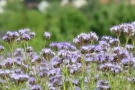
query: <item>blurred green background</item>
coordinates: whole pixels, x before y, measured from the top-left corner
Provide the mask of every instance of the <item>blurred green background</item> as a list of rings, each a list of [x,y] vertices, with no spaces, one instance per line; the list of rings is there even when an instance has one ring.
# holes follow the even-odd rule
[[[131,22],[135,20],[135,0],[0,0],[0,34],[1,38],[6,32],[6,31],[23,29],[26,28],[30,28],[32,32],[33,31],[36,32],[36,36],[30,43],[34,48],[36,50],[40,50],[43,46],[43,33],[46,31],[51,32],[52,36],[51,35],[51,39],[48,43],[52,42],[71,41],[72,43],[73,38],[79,34],[83,32],[88,32],[93,31],[97,33],[100,37],[104,35],[110,35],[110,33],[109,28],[114,25],[120,24],[126,22]],[[0,43],[3,43],[1,39]]]

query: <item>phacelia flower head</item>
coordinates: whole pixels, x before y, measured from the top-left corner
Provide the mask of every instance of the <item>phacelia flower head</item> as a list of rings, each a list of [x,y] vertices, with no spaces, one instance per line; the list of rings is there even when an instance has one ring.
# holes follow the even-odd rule
[[[26,48],[26,52],[29,53],[33,51],[33,47],[29,46]]]
[[[123,31],[127,38],[132,37],[130,36],[134,35],[135,31],[135,29],[133,25],[129,23],[125,23],[127,24],[124,24],[124,29],[123,27],[124,31]]]
[[[109,36],[103,36],[101,39],[101,41],[107,41],[105,42],[109,43],[109,41],[113,38]]]
[[[47,60],[49,60],[54,57],[55,53],[50,49],[49,48],[45,48],[44,50],[43,48],[40,54]]]
[[[111,33],[116,34],[118,38],[119,38],[122,32],[122,28],[121,30],[120,25],[117,25],[110,28]]]
[[[8,31],[4,37],[3,38],[4,41],[10,44],[11,43],[13,43],[19,36],[18,32],[14,32]]]
[[[34,33],[36,32],[30,32],[29,34],[31,38],[34,38],[36,34]]]
[[[97,87],[96,85],[97,89],[95,90],[111,90],[109,83],[107,80],[99,80],[97,83]]]
[[[50,35],[51,36],[50,32],[46,32],[44,33],[44,37],[46,40],[50,39]]]
[[[73,42],[77,45],[82,46],[88,44],[90,41],[90,35],[85,33],[82,33],[79,35],[75,38],[74,38]]]
[[[126,47],[127,50],[132,51],[134,47],[133,45],[129,44],[127,44]]]
[[[23,34],[21,38],[21,39],[25,41],[29,41],[31,38],[29,34]]]
[[[33,85],[31,88],[31,90],[42,90],[40,86],[38,85]]]
[[[20,35],[27,34],[30,32],[30,29],[28,28],[24,29],[20,29],[19,32]]]
[[[115,47],[119,45],[120,43],[119,39],[113,38],[109,41],[109,43],[111,47]]]
[[[0,45],[0,53],[4,51],[4,46]]]
[[[89,33],[90,41],[94,42],[98,41],[98,37],[96,33],[95,32],[91,32]]]

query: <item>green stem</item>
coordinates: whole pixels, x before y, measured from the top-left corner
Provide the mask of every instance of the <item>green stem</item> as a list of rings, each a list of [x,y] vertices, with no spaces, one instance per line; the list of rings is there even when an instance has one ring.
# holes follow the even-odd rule
[[[63,86],[64,90],[66,90],[66,86],[65,79],[63,76],[64,81],[63,79]]]
[[[24,57],[26,57],[26,46],[24,42],[23,46],[24,44]]]
[[[11,52],[11,54],[13,62],[13,68],[15,68],[14,62],[14,58],[13,47],[13,43],[9,44],[11,45],[8,45]]]
[[[68,73],[68,70],[65,64],[64,71],[66,71],[65,74],[68,79],[71,89],[72,90],[74,90],[73,86]]]
[[[84,74],[82,72],[81,84],[81,90],[84,90]]]
[[[126,38],[125,49],[126,47],[127,43],[128,45],[129,38]]]
[[[135,47],[135,43],[133,39],[132,39],[133,51],[134,52],[135,50],[134,45]]]
[[[0,52],[0,63],[2,60],[2,56]]]
[[[46,38],[44,41],[44,49],[46,46]]]

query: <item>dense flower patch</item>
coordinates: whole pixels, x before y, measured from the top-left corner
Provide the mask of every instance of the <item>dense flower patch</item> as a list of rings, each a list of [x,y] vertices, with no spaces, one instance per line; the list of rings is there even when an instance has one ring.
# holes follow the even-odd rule
[[[135,76],[134,78],[135,72],[134,70],[135,64],[134,43],[135,27],[135,23],[127,23],[115,26],[109,29],[111,32],[117,35],[117,39],[110,36],[104,36],[99,38],[96,33],[92,32],[88,33],[83,33],[74,38],[73,41],[74,45],[68,42],[51,42],[49,48],[46,48],[46,41],[50,39],[51,34],[49,32],[45,32],[43,36],[45,41],[43,48],[39,54],[35,52],[31,45],[29,46],[28,42],[35,37],[35,33],[30,31],[29,29],[25,29],[17,31],[11,32],[9,30],[3,38],[3,40],[8,44],[10,51],[10,55],[3,57],[2,53],[4,50],[4,46],[0,45],[0,52],[1,58],[0,56],[1,61],[0,66],[0,89],[5,90],[5,89],[12,90],[13,88],[19,90],[122,90],[127,83],[127,89],[133,89],[133,85],[135,82]],[[126,43],[122,44],[119,39],[122,33],[126,38]],[[13,48],[14,44],[23,44],[25,48]],[[131,44],[129,44],[129,40],[131,40]]]

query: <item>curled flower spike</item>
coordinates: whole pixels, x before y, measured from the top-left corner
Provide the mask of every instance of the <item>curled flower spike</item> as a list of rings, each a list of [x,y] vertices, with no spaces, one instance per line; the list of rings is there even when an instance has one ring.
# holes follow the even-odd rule
[[[29,45],[26,49],[26,52],[29,53],[33,51],[33,48],[30,46]]]
[[[117,38],[119,38],[122,32],[122,30],[119,25],[117,26],[117,25],[110,28],[111,33],[118,35],[117,36]]]
[[[34,38],[35,36],[35,32],[30,32],[30,29],[22,29],[18,31],[19,33],[19,38],[16,39],[18,40],[16,40],[18,44],[22,41],[28,41]]]
[[[22,38],[17,38],[16,40],[17,44],[20,44],[22,40],[20,39]]]
[[[109,41],[113,38],[109,36],[104,36],[100,39],[103,41],[107,41],[105,42],[109,43]]]
[[[10,44],[14,42],[19,36],[18,32],[14,32],[8,31],[4,37],[3,38],[4,41]]]
[[[108,81],[103,80],[99,80],[97,83],[97,87],[96,85],[97,89],[95,90],[111,90],[110,86]]]
[[[130,44],[127,44],[126,47],[127,50],[132,51],[134,48],[134,46]]]
[[[74,43],[80,46],[88,44],[90,41],[90,39],[89,35],[85,33],[82,33],[76,37],[73,41]]]
[[[75,38],[74,37],[73,42],[77,45],[81,46],[86,45],[92,42],[98,41],[98,35],[97,37],[96,33],[92,32],[88,33],[90,34],[82,33]]]
[[[45,32],[44,34],[44,38],[47,40],[50,39],[51,34],[49,32]]]
[[[36,34],[34,33],[36,32],[30,32],[29,34],[31,38],[34,38]]]
[[[31,90],[42,90],[40,86],[38,85],[33,85],[31,88]]]
[[[113,47],[119,46],[120,42],[119,39],[114,39],[116,38],[112,39],[109,41],[110,46]]]
[[[134,35],[135,31],[135,29],[133,25],[129,23],[125,24],[124,23],[124,27],[123,30],[125,31],[123,31],[128,39],[129,38],[133,35]]]
[[[23,34],[21,38],[21,39],[25,41],[29,41],[31,38],[29,34]]]
[[[94,42],[98,41],[98,37],[96,33],[95,32],[91,32],[89,33],[90,39],[90,41]]]
[[[20,35],[27,34],[30,32],[30,29],[28,28],[24,29],[19,30],[19,33]]]
[[[32,85],[36,85],[36,79],[34,77],[30,77],[28,80],[29,84]]]
[[[0,45],[0,53],[4,51],[4,46]]]
[[[54,57],[55,54],[51,49],[47,48],[46,49],[42,49],[41,53],[40,54],[47,60],[49,60]]]

